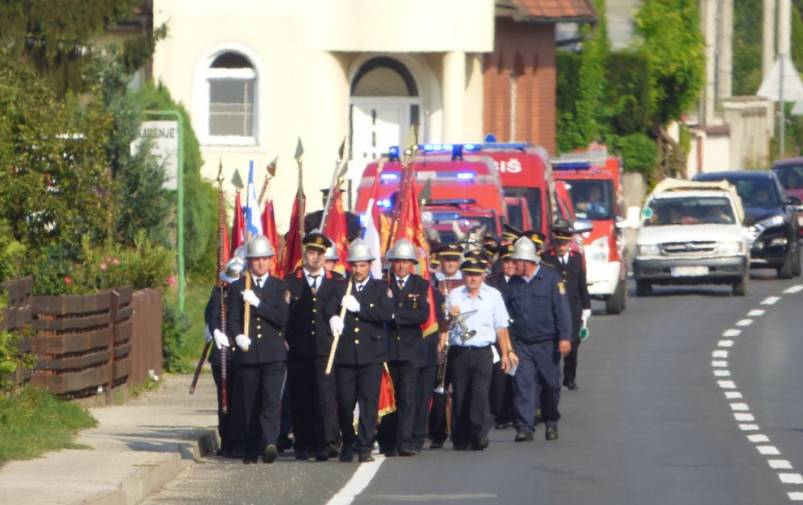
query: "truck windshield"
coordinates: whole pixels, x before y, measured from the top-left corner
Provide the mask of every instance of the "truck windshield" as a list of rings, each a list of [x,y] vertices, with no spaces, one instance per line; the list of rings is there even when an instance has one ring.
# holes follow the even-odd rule
[[[484,232],[496,236],[497,232],[495,225],[495,221],[493,217],[486,217],[474,216],[470,217],[456,216],[449,216],[447,212],[442,214],[433,212],[431,221],[427,223],[428,219],[425,217],[425,225],[427,236],[430,241],[436,241],[445,244],[457,242],[464,240],[456,232],[452,223],[455,223],[461,235],[467,236],[484,226]],[[483,236],[477,236],[475,240],[481,240]]]
[[[803,189],[803,165],[784,165],[773,169],[785,190],[796,190]]]
[[[574,204],[576,217],[578,218],[594,220],[607,220],[612,219],[613,202],[613,191],[611,181],[597,180],[573,180],[569,182],[571,196]]]
[[[652,200],[647,208],[651,210],[651,216],[644,221],[644,226],[680,225],[703,224],[735,224],[734,214],[729,199],[722,197],[701,197],[660,198]]]
[[[540,190],[536,188],[510,187],[504,187],[504,196],[524,197],[527,202],[532,226],[533,229],[537,230],[541,230],[541,199]]]

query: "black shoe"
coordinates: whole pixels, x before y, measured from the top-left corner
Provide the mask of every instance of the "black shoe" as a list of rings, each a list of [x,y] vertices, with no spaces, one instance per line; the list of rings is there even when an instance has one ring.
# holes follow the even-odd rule
[[[489,444],[489,440],[488,440],[487,436],[482,436],[475,440],[472,444],[472,449],[477,451],[481,451],[487,448]]]
[[[553,441],[558,440],[559,437],[558,430],[557,426],[549,426],[546,428],[545,439],[548,441]]]
[[[276,448],[280,453],[293,447],[293,443],[288,435],[280,435],[276,443]]]
[[[273,463],[276,459],[278,455],[278,450],[276,445],[270,444],[264,449],[263,454],[263,463],[269,464]]]
[[[339,457],[339,461],[348,463],[353,462],[354,458],[353,450],[344,448],[340,452]]]
[[[409,457],[417,455],[415,450],[404,449],[401,449],[398,451],[398,455],[402,457]]]
[[[325,449],[320,449],[315,452],[315,460],[320,462],[324,462],[329,460],[330,456],[328,449],[324,448]]]
[[[522,431],[518,431],[514,439],[515,442],[528,442],[533,440],[533,434],[532,432]]]
[[[463,444],[453,443],[453,450],[458,451],[464,451],[468,450],[469,446],[468,444]]]
[[[513,426],[514,425],[510,422],[497,422],[495,425],[495,429],[500,430],[504,430]]]
[[[295,459],[300,461],[304,461],[308,460],[310,456],[309,452],[305,449],[296,449],[295,452]]]
[[[371,454],[372,453],[361,453],[358,459],[360,463],[364,463],[371,462],[375,461],[375,460]]]
[[[565,380],[562,384],[570,390],[577,390],[578,386],[574,380]]]
[[[250,456],[242,458],[244,459],[242,461],[244,465],[255,464],[258,462],[258,457],[256,456]]]
[[[441,439],[433,439],[430,445],[430,449],[439,449],[443,447],[445,442],[445,440]]]
[[[340,454],[340,450],[337,444],[333,442],[328,444],[326,449],[330,458],[334,458],[338,456]]]

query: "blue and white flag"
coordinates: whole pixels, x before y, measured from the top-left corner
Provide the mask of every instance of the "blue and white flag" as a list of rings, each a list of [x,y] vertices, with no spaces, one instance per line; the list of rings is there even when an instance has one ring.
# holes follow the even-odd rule
[[[263,235],[260,210],[255,186],[253,178],[253,161],[249,161],[249,171],[246,195],[246,204],[244,208],[244,214],[246,230],[246,236],[247,240],[259,235]]]

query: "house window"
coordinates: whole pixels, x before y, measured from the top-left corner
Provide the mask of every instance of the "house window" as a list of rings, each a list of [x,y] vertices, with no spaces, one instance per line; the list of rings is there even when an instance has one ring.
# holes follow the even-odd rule
[[[256,137],[255,123],[257,74],[250,60],[238,52],[224,52],[213,60],[206,74],[209,95],[208,108],[208,135],[213,142],[228,143],[241,143],[249,140],[254,141]]]

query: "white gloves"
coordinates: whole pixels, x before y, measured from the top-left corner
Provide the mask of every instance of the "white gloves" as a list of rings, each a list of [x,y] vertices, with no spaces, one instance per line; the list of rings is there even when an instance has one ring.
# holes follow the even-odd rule
[[[242,296],[245,302],[256,308],[260,305],[260,299],[251,289],[242,291]]]
[[[330,318],[329,323],[331,331],[335,335],[342,335],[344,328],[344,323],[340,316],[336,315]]]
[[[582,312],[582,316],[581,316],[584,323],[584,324],[587,323],[588,320],[592,314],[592,313],[591,309],[584,309]]]
[[[348,295],[343,298],[342,302],[342,306],[346,308],[347,311],[356,313],[360,311],[360,304],[356,298],[352,295]]]
[[[210,342],[213,338],[212,334],[210,332],[209,326],[207,325],[205,325],[204,330],[205,343],[206,343]]]
[[[244,351],[248,351],[251,343],[251,339],[244,334],[240,334],[235,337],[235,343],[240,349]]]
[[[218,329],[215,329],[213,336],[215,343],[218,349],[220,349],[223,347],[231,347],[227,336]]]

